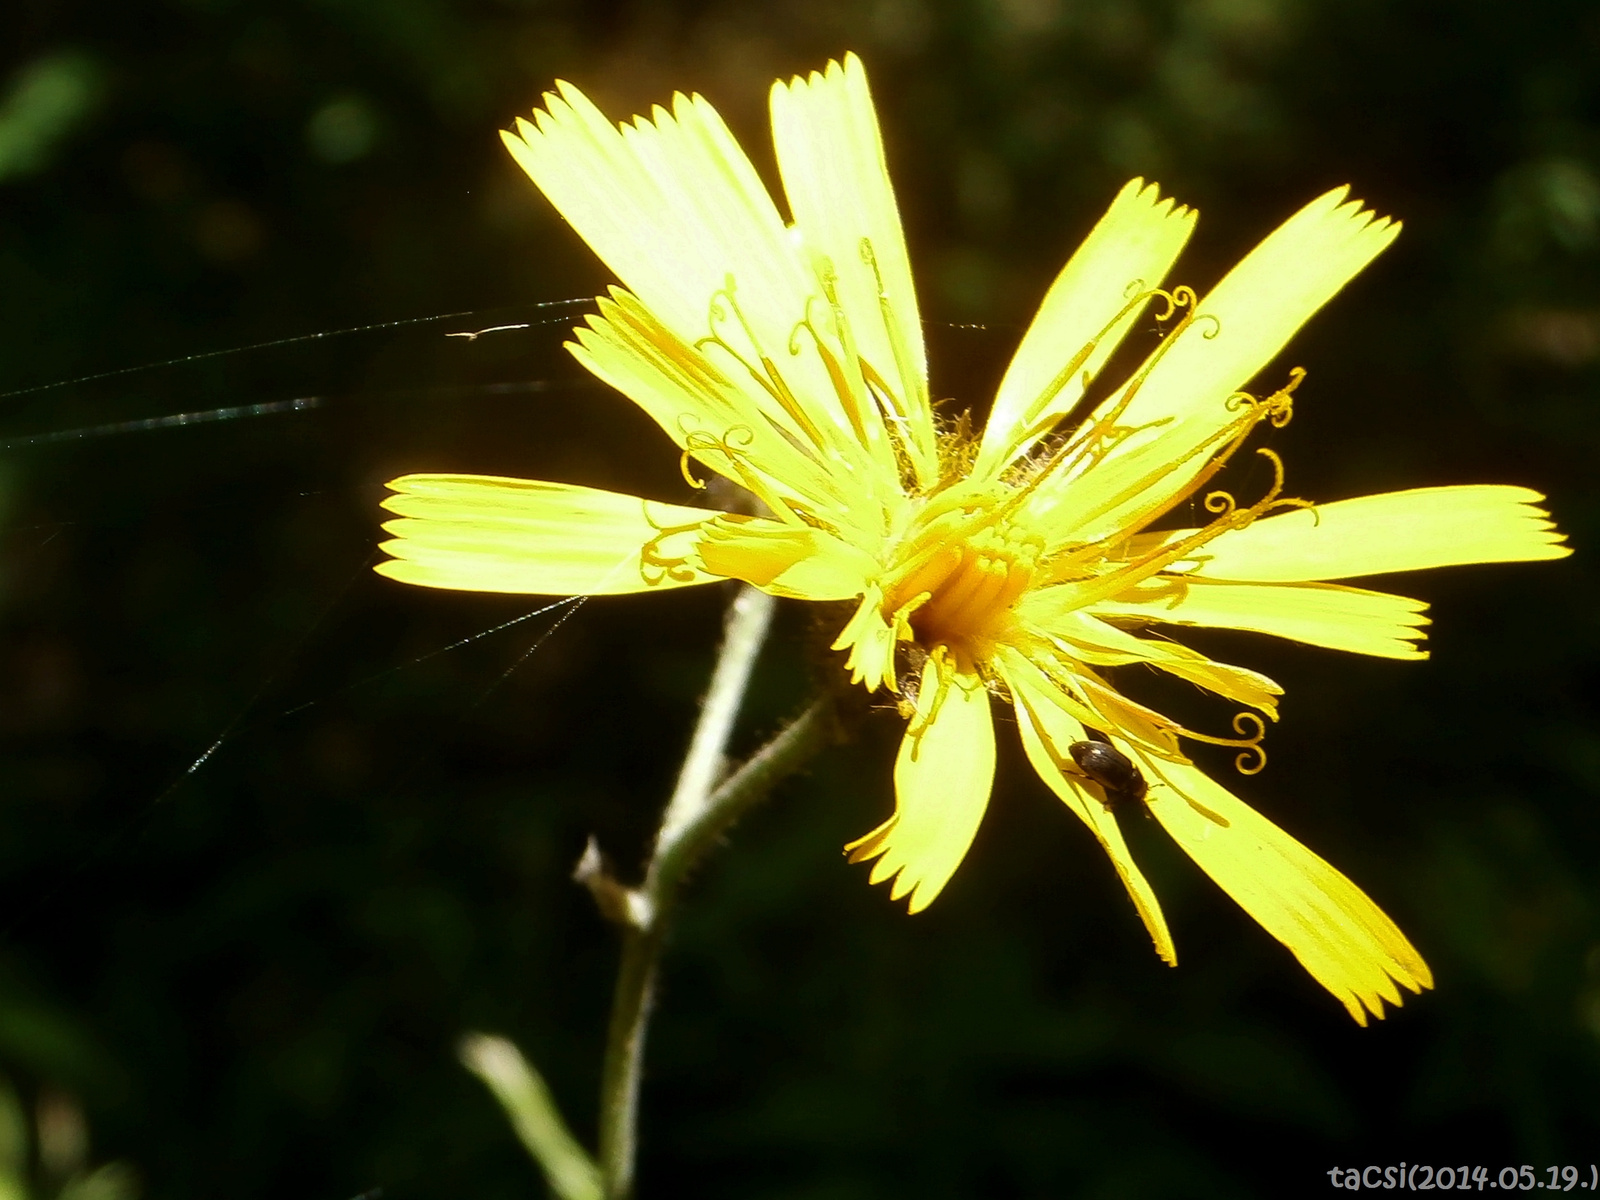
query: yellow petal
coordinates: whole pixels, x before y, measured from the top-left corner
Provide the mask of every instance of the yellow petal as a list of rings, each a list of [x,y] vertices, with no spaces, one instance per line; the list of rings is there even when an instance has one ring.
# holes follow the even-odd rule
[[[1401,659],[1427,658],[1416,642],[1424,637],[1426,603],[1387,593],[1319,583],[1272,584],[1231,582],[1195,577],[1158,576],[1117,597],[1091,606],[1096,616],[1129,618],[1168,624],[1249,630],[1337,650]]]
[[[614,287],[609,298],[600,300],[600,315],[590,316],[567,347],[588,370],[633,400],[682,448],[689,448],[698,462],[757,493],[778,513],[789,499],[847,515],[864,505],[865,495],[843,489],[853,477],[824,467],[821,457],[804,449],[808,440],[785,414],[775,416],[754,401],[720,368],[661,324],[632,294]]]
[[[1139,294],[1159,286],[1193,230],[1197,213],[1160,196],[1159,187],[1136,178],[1125,186],[1052,284],[1005,374],[985,429],[976,472],[996,472],[1031,447],[1082,398],[1085,379],[1095,376],[1149,304],[1130,302]]]
[[[512,155],[589,246],[636,295],[674,331],[690,340],[706,335],[707,306],[730,272],[737,274],[742,298],[766,311],[775,301],[788,309],[807,293],[806,281],[788,244],[784,223],[750,163],[710,105],[699,97],[675,96],[671,114],[657,105],[650,120],[638,117],[631,125],[615,126],[576,88],[562,81],[544,99],[547,108],[502,137]],[[787,311],[778,318],[784,342],[796,315]]]
[[[1382,1018],[1384,1001],[1397,1006],[1402,1002],[1396,982],[1416,993],[1433,986],[1430,969],[1394,923],[1349,879],[1193,766],[1159,761],[1139,754],[1138,760],[1151,786],[1147,802],[1150,811],[1185,852],[1254,919],[1291,950],[1307,971],[1345,1005],[1353,1018],[1364,1026],[1368,1013]]]
[[[1163,419],[1190,427],[1195,442],[1226,424],[1236,415],[1224,405],[1229,395],[1241,389],[1281,351],[1296,330],[1393,240],[1401,226],[1362,208],[1361,201],[1347,200],[1348,188],[1338,188],[1312,201],[1266,238],[1197,305],[1195,322],[1159,355],[1118,424],[1132,427]],[[1117,402],[1113,396],[1100,410],[1106,411]]]
[[[1153,941],[1157,954],[1171,966],[1177,963],[1175,947],[1155,894],[1129,853],[1115,817],[1073,777],[1064,773],[1063,766],[1072,761],[1068,749],[1072,743],[1086,739],[1084,728],[1061,704],[1059,691],[1019,654],[1006,650],[997,664],[1012,693],[1024,748],[1037,773],[1075,815],[1087,825],[1109,857]]]
[[[1535,491],[1513,486],[1473,485],[1419,489],[1372,495],[1290,512],[1224,534],[1205,547],[1195,573],[1222,579],[1284,582],[1335,579],[1466,564],[1563,558],[1572,552],[1538,503],[1544,498]]]
[[[870,693],[887,682],[891,690],[897,690],[895,671],[895,651],[899,640],[897,625],[883,616],[884,599],[880,585],[869,583],[855,612],[832,644],[831,649],[848,651],[845,667],[850,671],[852,683],[864,685]]]
[[[1053,594],[1071,595],[1070,584],[1029,594],[1017,607],[1017,616],[1044,634],[1075,660],[1095,666],[1116,666],[1145,663],[1206,688],[1223,697],[1254,707],[1276,719],[1277,697],[1283,694],[1282,687],[1269,678],[1252,670],[1211,660],[1201,653],[1175,643],[1138,637],[1068,603],[1052,605]]]
[[[1199,472],[1226,444],[1243,410],[1228,401],[1276,356],[1296,330],[1395,237],[1400,226],[1364,210],[1340,188],[1313,201],[1263,241],[1196,306],[1192,323],[1172,331],[1128,382],[1095,410],[1089,421],[1106,419],[1126,401],[1114,423],[1123,432],[1103,457],[1095,457],[1040,488],[1028,506],[1038,519],[1090,541],[1142,526],[1192,489]],[[1264,386],[1270,389],[1288,382],[1288,372]]]
[[[657,106],[649,118],[614,127],[579,90],[560,82],[532,123],[519,120],[517,133],[502,135],[513,156],[572,226],[656,317],[689,346],[716,337],[711,353],[770,419],[802,439],[819,433],[823,444],[848,461],[863,465],[870,459],[838,394],[827,363],[797,330],[818,290],[778,212],[749,161],[712,106],[701,97],[674,96],[672,112]]]
[[[825,72],[774,84],[770,94],[773,132],[780,172],[793,217],[823,283],[830,278],[856,354],[866,361],[892,391],[894,413],[919,484],[928,488],[938,481],[937,439],[928,395],[926,356],[909,260],[864,68],[853,53],[828,64]]]
[[[1146,439],[1143,432],[1118,438],[1108,451],[1083,456],[1061,475],[1048,477],[1024,499],[1023,519],[1039,532],[1053,551],[1080,547],[1087,543],[1116,542],[1141,529],[1166,512],[1194,486],[1194,478],[1229,442],[1228,430],[1215,431],[1211,437],[1195,442],[1192,429],[1165,425]]]
[[[852,862],[880,857],[871,874],[872,884],[896,877],[890,893],[893,900],[911,893],[909,912],[924,910],[944,887],[969,849],[989,800],[995,763],[995,745],[989,696],[979,677],[959,671],[937,652],[924,665],[915,714],[902,741],[895,767],[896,811],[881,827],[845,848]]]
[[[718,580],[695,566],[693,556],[701,525],[723,515],[712,511],[647,501],[637,497],[563,484],[486,476],[421,474],[402,477],[388,483],[395,492],[382,505],[402,517],[383,526],[395,538],[380,547],[395,558],[378,565],[377,572],[406,583],[461,590],[556,595],[596,595],[667,589]]]
[[[766,519],[727,515],[705,525],[697,549],[700,561],[710,572],[726,577],[740,579],[774,595],[812,601],[840,601],[860,596],[879,566],[871,556],[818,528],[788,526]]]

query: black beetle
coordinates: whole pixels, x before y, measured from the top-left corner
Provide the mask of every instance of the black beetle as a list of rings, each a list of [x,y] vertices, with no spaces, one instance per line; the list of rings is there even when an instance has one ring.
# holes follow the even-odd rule
[[[1080,770],[1103,789],[1104,804],[1108,811],[1114,811],[1125,802],[1144,804],[1148,791],[1148,784],[1138,767],[1125,755],[1107,742],[1099,740],[1073,742],[1068,748],[1069,753]]]

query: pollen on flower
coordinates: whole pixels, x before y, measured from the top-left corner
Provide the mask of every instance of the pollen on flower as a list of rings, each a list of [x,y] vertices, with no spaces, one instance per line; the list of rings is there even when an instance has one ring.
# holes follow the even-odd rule
[[[908,621],[913,642],[924,651],[947,646],[968,670],[989,657],[993,644],[1011,631],[1015,601],[1030,587],[1044,541],[996,515],[994,502],[978,500],[971,509],[957,508],[940,513],[907,538],[888,573],[883,609]]]

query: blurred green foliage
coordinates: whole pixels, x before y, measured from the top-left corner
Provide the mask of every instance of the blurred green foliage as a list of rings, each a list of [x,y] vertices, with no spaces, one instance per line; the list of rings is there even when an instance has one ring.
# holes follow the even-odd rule
[[[44,1200],[137,1200],[139,1190],[135,1175],[125,1163],[111,1163],[91,1170],[87,1169],[88,1131],[81,1109],[69,1095],[47,1088],[40,1093],[34,1119],[30,1121],[9,1081],[0,1075],[0,1198],[7,1200]]]
[[[1439,988],[1364,1031],[1150,829],[1129,830],[1172,919],[1183,965],[1161,967],[1105,863],[1004,738],[996,799],[972,855],[938,905],[909,920],[837,852],[886,813],[897,717],[864,707],[853,739],[785,789],[700,872],[667,965],[647,1077],[642,1194],[749,1198],[1270,1196],[1307,1193],[1333,1164],[1590,1162],[1600,1141],[1600,732],[1595,707],[1600,351],[1600,12],[1578,0],[882,0],[788,4],[509,0],[189,0],[51,5],[22,0],[0,66],[0,391],[228,348],[448,312],[473,316],[284,344],[0,399],[0,1062],[27,1098],[62,1087],[84,1098],[102,1157],[131,1160],[160,1197],[524,1196],[542,1186],[491,1098],[454,1060],[464,1029],[503,1031],[535,1060],[582,1136],[589,1137],[614,938],[567,875],[591,831],[626,870],[666,793],[715,646],[718,592],[592,601],[526,657],[554,613],[436,655],[439,648],[532,610],[531,601],[406,591],[369,574],[381,481],[408,469],[502,472],[682,497],[674,454],[627,402],[584,379],[558,343],[606,275],[507,160],[494,133],[565,76],[620,118],[684,88],[711,96],[771,178],[763,105],[770,80],[855,48],[871,70],[923,298],[937,393],[980,409],[1052,273],[1128,175],[1153,176],[1204,216],[1178,278],[1203,288],[1294,207],[1340,182],[1407,224],[1396,246],[1306,329],[1285,364],[1309,368],[1294,424],[1276,436],[1294,494],[1320,499],[1449,482],[1509,482],[1543,489],[1580,552],[1565,564],[1465,569],[1387,584],[1436,603],[1430,663],[1382,663],[1218,633],[1201,647],[1273,675],[1289,692],[1267,771],[1238,790],[1371,891],[1435,967]],[[753,699],[745,746],[774,728],[832,663],[813,615],[787,614]],[[304,397],[304,410],[160,431],[38,440],[36,435]],[[521,321],[531,327],[467,341],[442,334]]]
[[[82,55],[68,52],[44,56],[18,70],[9,92],[0,102],[0,181],[32,174],[47,166],[58,144],[86,117],[96,98],[96,72],[91,61]]]

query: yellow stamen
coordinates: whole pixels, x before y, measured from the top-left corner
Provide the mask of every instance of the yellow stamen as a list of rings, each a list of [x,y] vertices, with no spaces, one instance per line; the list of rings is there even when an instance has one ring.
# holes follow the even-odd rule
[[[1295,498],[1278,499],[1285,479],[1281,458],[1269,448],[1258,448],[1257,452],[1272,461],[1275,474],[1274,484],[1262,499],[1245,509],[1239,509],[1229,493],[1219,491],[1208,494],[1203,503],[1208,511],[1221,514],[1216,519],[1187,537],[1164,545],[1113,570],[1095,577],[1092,583],[1085,583],[1075,598],[1074,607],[1082,607],[1110,597],[1184,558],[1225,532],[1244,528],[1263,515],[1284,507],[1310,507],[1310,502]],[[1102,557],[1106,544],[1102,542],[1083,548],[1063,561],[1072,562]],[[1136,525],[1117,533],[1116,538],[1119,542],[1140,527]]]
[[[656,586],[668,578],[678,581],[694,580],[696,574],[687,556],[668,556],[661,552],[662,544],[666,539],[675,535],[697,531],[702,527],[699,522],[670,526],[661,526],[650,515],[647,503],[642,508],[645,519],[658,533],[642,546],[640,552],[640,574],[649,585]]]
[[[1215,745],[1244,748],[1235,758],[1235,768],[1243,775],[1254,775],[1263,770],[1267,760],[1265,749],[1260,744],[1265,735],[1265,723],[1257,713],[1242,710],[1234,717],[1233,724],[1235,731],[1243,736],[1233,739],[1203,734],[1185,729],[1181,735],[1193,740]],[[1254,734],[1246,734],[1246,728],[1254,726]]]
[[[826,452],[828,445],[821,432],[779,374],[772,360],[762,350],[760,344],[737,302],[734,276],[729,272],[725,277],[723,288],[712,295],[708,308],[708,325],[712,333],[694,342],[694,349],[699,350],[706,346],[716,346],[729,355],[744,368],[754,382],[775,401],[812,443],[816,450]],[[749,344],[759,356],[761,371],[757,369],[720,334],[717,327],[727,321],[730,314],[737,321]]]

